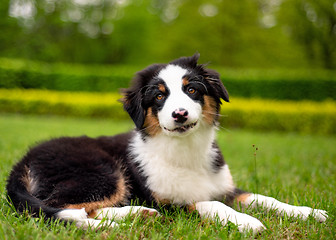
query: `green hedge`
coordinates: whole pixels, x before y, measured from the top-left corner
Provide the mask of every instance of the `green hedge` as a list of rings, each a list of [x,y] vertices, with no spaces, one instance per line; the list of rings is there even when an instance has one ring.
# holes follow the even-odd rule
[[[0,88],[49,89],[49,90],[68,91],[109,92],[116,92],[118,89],[128,87],[129,83],[131,79],[137,71],[141,70],[145,66],[89,66],[81,65],[40,63],[23,60],[0,58]],[[304,100],[310,100],[321,101],[327,99],[336,99],[336,71],[314,70],[289,70],[234,70],[212,67],[221,73],[222,79],[231,96],[244,97],[253,97],[273,99]]]
[[[235,71],[225,70],[221,71],[224,83],[230,94],[234,96],[247,98],[251,97],[285,100],[305,100],[322,101],[328,99],[336,99],[336,71],[314,70],[242,70],[244,69]]]
[[[336,102],[332,101],[315,102],[307,101],[294,102],[290,101],[272,101],[257,99],[250,99],[232,98],[231,103],[224,103],[222,109],[221,126],[228,129],[233,128],[246,128],[265,131],[291,131],[312,134],[336,134]],[[43,114],[86,117],[102,117],[120,119],[130,119],[123,109],[121,103],[117,102],[121,95],[110,93],[104,93],[58,92],[43,90],[16,90],[0,89],[0,112],[32,114]]]
[[[249,99],[233,98],[230,104],[225,104],[222,109],[223,116],[221,120],[222,126],[226,126],[266,131],[290,131],[310,134],[314,133],[323,134],[336,134],[336,102],[330,100],[321,102],[303,101],[283,101],[275,100],[253,99]]]
[[[114,92],[118,89],[127,87],[130,80],[137,70],[137,67],[131,66],[90,66],[71,64],[52,64],[23,60],[0,58],[0,88],[12,88],[35,89],[45,89],[61,91],[78,91],[101,92]]]

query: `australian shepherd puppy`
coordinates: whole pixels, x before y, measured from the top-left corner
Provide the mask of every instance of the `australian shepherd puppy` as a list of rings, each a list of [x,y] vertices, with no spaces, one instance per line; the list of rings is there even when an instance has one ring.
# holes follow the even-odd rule
[[[218,218],[224,225],[229,221],[237,225],[240,231],[249,230],[257,233],[266,227],[257,219],[227,206],[235,201],[244,206],[259,207],[276,210],[280,215],[285,214],[305,219],[310,215],[322,222],[327,219],[326,211],[305,207],[293,206],[262,195],[249,193],[236,188],[228,166],[225,162],[215,139],[220,109],[221,101],[229,102],[229,96],[221,81],[218,73],[197,63],[199,56],[183,57],[166,64],[154,64],[137,73],[130,87],[122,92],[124,96],[122,100],[125,109],[135,123],[136,129],[131,132],[110,137],[91,138],[87,137],[63,137],[45,142],[31,149],[13,169],[8,180],[7,189],[10,200],[19,211],[27,210],[34,214],[42,212],[48,217],[75,222],[78,227],[97,227],[103,225],[111,227],[117,225],[113,221],[129,214],[142,213],[149,215],[160,214],[154,209],[163,204],[183,206],[191,211],[197,211],[201,217]],[[141,206],[131,206],[131,202],[138,202]]]

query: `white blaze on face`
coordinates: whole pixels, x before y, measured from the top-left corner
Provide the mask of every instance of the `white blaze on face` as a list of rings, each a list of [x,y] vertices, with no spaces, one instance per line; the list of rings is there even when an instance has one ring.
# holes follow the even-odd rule
[[[188,111],[188,119],[183,125],[185,126],[196,123],[200,118],[202,114],[202,108],[201,104],[196,102],[189,97],[183,90],[183,86],[182,82],[183,78],[189,71],[178,66],[174,65],[169,65],[159,73],[158,77],[164,81],[169,91],[169,95],[164,104],[163,108],[158,113],[159,122],[163,130],[168,132],[173,130],[181,126],[181,124],[177,124],[171,114],[176,110],[182,108]]]

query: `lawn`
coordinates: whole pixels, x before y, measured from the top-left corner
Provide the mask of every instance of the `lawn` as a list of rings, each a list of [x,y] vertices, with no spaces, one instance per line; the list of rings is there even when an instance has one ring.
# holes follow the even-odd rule
[[[267,227],[266,231],[254,237],[259,238],[282,239],[334,239],[336,235],[335,217],[336,213],[335,203],[336,195],[336,136],[300,135],[292,133],[258,132],[221,128],[218,135],[218,141],[238,186],[246,190],[257,191],[262,194],[271,196],[294,205],[304,205],[327,210],[330,217],[325,224],[317,223],[311,218],[306,221],[285,217],[277,217],[274,212],[256,211],[249,209],[245,211],[261,220]],[[12,165],[19,160],[29,147],[45,139],[65,135],[70,136],[87,135],[92,136],[111,135],[132,129],[133,125],[128,121],[52,117],[48,116],[6,115],[0,115],[0,188],[1,192],[0,205],[0,239],[126,239],[137,239],[141,238],[158,239],[241,239],[253,237],[250,233],[240,234],[234,225],[221,226],[218,221],[200,220],[197,215],[188,215],[178,209],[168,212],[163,212],[163,217],[159,217],[145,220],[139,217],[131,216],[120,222],[117,229],[86,230],[78,229],[72,225],[65,225],[61,223],[44,221],[24,215],[18,215],[10,208],[5,199],[5,182]]]

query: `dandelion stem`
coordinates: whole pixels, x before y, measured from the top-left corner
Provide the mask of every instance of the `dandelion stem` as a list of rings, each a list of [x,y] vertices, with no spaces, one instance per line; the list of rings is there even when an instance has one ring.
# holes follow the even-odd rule
[[[256,191],[258,194],[258,185],[259,185],[257,173],[257,156],[258,146],[257,148],[254,144],[252,145],[255,150],[254,153],[254,172],[256,187]]]

